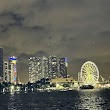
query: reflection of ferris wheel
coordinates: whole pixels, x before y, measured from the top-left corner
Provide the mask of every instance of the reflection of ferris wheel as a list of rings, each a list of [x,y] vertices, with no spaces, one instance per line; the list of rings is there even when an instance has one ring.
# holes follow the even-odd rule
[[[89,61],[88,61],[84,63],[81,68],[81,73],[80,73],[82,81],[83,81],[84,85],[90,85],[95,86],[96,82],[97,83],[99,79],[99,71],[97,67],[93,62]]]

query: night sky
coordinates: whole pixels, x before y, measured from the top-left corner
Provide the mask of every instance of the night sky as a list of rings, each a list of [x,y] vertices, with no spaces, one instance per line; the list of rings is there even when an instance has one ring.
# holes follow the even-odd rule
[[[89,60],[94,62],[97,65],[101,75],[106,79],[107,79],[110,74],[110,17],[110,0],[0,0],[0,46],[4,48],[4,60],[8,59],[9,56],[18,56],[18,63],[17,68],[18,72],[21,82],[28,82],[28,58],[31,56],[55,55],[58,57],[68,57],[69,66],[68,69],[68,73],[76,79],[77,79],[77,74],[80,70],[83,63]]]

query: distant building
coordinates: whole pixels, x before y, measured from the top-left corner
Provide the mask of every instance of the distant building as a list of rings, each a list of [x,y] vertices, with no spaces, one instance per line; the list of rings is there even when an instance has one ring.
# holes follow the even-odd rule
[[[13,56],[11,57],[9,57],[9,81],[12,83],[16,84],[17,80],[17,57]]]
[[[43,77],[42,74],[41,62],[41,58],[39,57],[33,57],[29,58],[29,81],[32,83],[39,80]]]
[[[9,78],[9,66],[8,62],[4,62],[4,80],[5,82],[9,82],[10,81]]]
[[[43,78],[49,78],[49,58],[45,56],[43,56],[42,59],[42,70]]]
[[[57,57],[55,56],[50,56],[49,59],[49,78],[53,79],[51,78],[57,78],[59,76],[58,71],[58,66]]]
[[[36,60],[35,57],[31,57],[30,59],[29,57],[29,81],[32,83],[36,81],[37,68],[36,66],[37,66]]]
[[[67,58],[61,58],[59,61],[59,63],[56,56],[50,56],[48,57],[44,56],[42,57],[30,57],[29,60],[29,81],[32,83],[41,79],[44,78],[54,79],[59,77],[61,76],[65,78],[67,77],[67,68],[68,64],[67,62]]]
[[[68,62],[67,57],[63,58],[60,58],[59,61],[59,68],[60,76],[64,78],[67,78],[67,72]]]
[[[3,49],[4,48],[0,47],[0,82],[4,81],[3,80]]]

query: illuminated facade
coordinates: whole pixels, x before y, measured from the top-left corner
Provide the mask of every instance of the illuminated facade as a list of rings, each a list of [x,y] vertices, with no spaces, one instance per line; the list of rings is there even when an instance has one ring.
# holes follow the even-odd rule
[[[57,78],[61,76],[65,77],[66,79],[67,75],[67,68],[68,64],[67,62],[67,58],[61,58],[59,62],[58,61],[56,56],[50,56],[48,57],[45,56],[41,57],[30,57],[29,60],[29,81],[32,83],[39,80],[43,78],[47,78],[52,79]]]
[[[41,62],[41,58],[39,57],[33,57],[29,58],[29,81],[32,83],[39,80],[43,77],[42,73]]]
[[[9,67],[8,62],[4,62],[4,80],[5,82],[9,82]]]
[[[4,81],[3,80],[3,49],[4,48],[0,47],[0,82]]]
[[[48,78],[49,76],[49,64],[48,57],[42,56],[44,57],[33,57],[29,58],[29,81],[33,83],[34,82],[39,80],[43,78]]]
[[[12,83],[16,84],[17,80],[17,57],[13,56],[11,57],[9,57],[9,81]]]
[[[67,78],[67,72],[68,62],[67,57],[63,58],[60,58],[59,61],[59,68],[60,76],[64,78]]]
[[[57,78],[59,76],[58,71],[58,66],[57,57],[55,56],[50,56],[49,59],[49,78]]]
[[[49,78],[49,61],[48,57],[43,56],[42,59],[42,70],[43,78]]]

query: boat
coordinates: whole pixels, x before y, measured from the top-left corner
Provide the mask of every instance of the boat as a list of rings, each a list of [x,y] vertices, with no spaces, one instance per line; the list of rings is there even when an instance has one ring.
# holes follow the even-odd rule
[[[95,87],[91,85],[83,85],[79,88],[82,89],[93,89]]]

